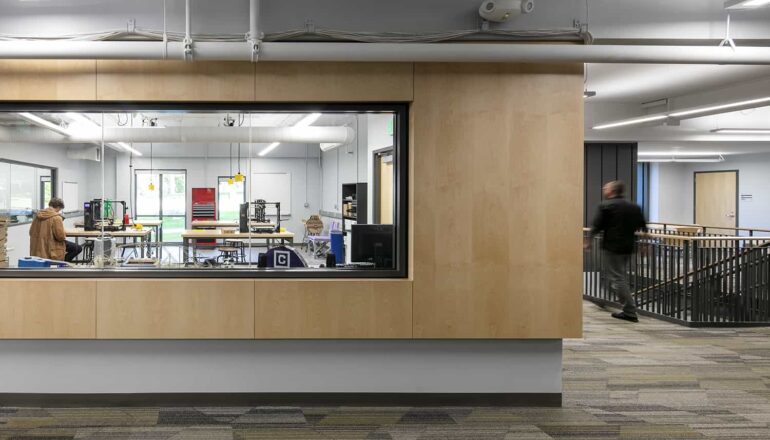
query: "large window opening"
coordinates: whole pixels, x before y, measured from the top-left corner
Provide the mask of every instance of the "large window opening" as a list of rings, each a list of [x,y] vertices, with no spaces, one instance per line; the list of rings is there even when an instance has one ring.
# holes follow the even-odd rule
[[[0,276],[133,276],[402,277],[406,275],[406,211],[407,105],[374,105],[189,105],[181,108],[172,104],[111,107],[107,105],[18,104],[18,108],[4,108],[3,118],[14,119],[14,136],[0,140],[0,157],[14,160],[0,163],[0,220],[9,219],[7,253],[8,267]],[[77,256],[30,255],[29,232],[37,212],[46,208],[53,197],[61,198],[64,208],[51,217],[65,228],[66,238],[78,251]],[[39,157],[51,158],[50,169],[19,166],[17,161]],[[30,225],[24,230],[12,226],[23,221]],[[61,182],[56,181],[56,170],[61,170]]]
[[[240,205],[246,202],[246,183],[245,178],[236,180],[233,176],[220,176],[218,181],[217,204],[217,219],[224,221],[238,221]]]
[[[136,210],[136,218],[139,223],[160,222],[159,239],[165,242],[181,242],[186,225],[186,172],[177,170],[137,170],[135,178]]]

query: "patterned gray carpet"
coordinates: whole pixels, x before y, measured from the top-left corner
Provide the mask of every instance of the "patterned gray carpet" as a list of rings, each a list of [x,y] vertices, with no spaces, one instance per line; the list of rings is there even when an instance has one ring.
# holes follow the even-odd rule
[[[414,440],[437,439],[711,439],[770,439],[770,329],[690,329],[646,318],[638,325],[611,319],[608,312],[587,303],[585,309],[585,339],[565,341],[564,360],[564,408],[319,408],[246,407],[240,408],[0,408],[0,439],[72,440],[123,439],[161,440],[178,439],[373,439]]]

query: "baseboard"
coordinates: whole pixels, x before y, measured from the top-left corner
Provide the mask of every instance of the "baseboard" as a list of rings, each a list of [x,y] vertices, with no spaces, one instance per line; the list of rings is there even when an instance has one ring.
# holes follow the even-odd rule
[[[453,406],[493,406],[518,407],[523,406],[560,407],[562,403],[562,393],[150,393],[128,394],[48,394],[26,393],[0,393],[0,406],[27,407],[102,407],[213,406],[391,406],[424,407]]]

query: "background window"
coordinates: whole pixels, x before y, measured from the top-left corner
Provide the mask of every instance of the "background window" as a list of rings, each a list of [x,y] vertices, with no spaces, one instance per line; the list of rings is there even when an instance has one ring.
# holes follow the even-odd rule
[[[181,235],[186,227],[186,172],[174,170],[155,170],[151,172],[146,170],[137,170],[135,179],[136,209],[136,218],[139,223],[143,220],[158,220],[162,222],[162,233],[161,240],[165,242],[180,242],[182,239]]]
[[[235,181],[229,183],[230,177],[226,177],[219,176],[218,181],[217,206],[219,220],[238,220],[240,205],[246,201],[245,181]]]

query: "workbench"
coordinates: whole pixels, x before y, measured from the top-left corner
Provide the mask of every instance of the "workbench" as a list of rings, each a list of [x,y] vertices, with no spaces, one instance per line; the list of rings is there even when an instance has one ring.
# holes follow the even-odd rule
[[[187,262],[189,258],[189,250],[192,248],[193,259],[197,257],[196,240],[239,240],[247,241],[258,240],[265,240],[268,247],[273,246],[276,240],[280,240],[281,244],[285,244],[286,242],[293,243],[295,234],[287,231],[285,232],[261,233],[253,232],[241,232],[223,233],[221,229],[207,230],[186,230],[182,233],[183,247],[183,261]]]
[[[144,258],[149,248],[151,230],[146,228],[139,230],[129,228],[124,231],[86,231],[83,229],[66,229],[65,232],[67,238],[75,238],[75,242],[77,243],[79,238],[90,239],[102,237],[123,238],[124,245],[129,238],[135,243],[139,240],[141,257]]]

